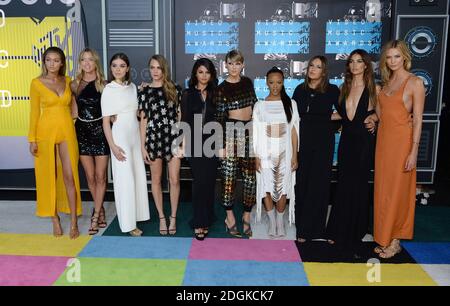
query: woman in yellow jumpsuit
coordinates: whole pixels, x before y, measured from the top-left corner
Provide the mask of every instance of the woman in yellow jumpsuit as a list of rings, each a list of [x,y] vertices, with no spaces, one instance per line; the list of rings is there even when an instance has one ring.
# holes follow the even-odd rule
[[[58,212],[66,213],[71,215],[70,239],[76,239],[79,235],[77,219],[81,212],[81,206],[80,189],[78,173],[78,148],[75,131],[70,108],[72,95],[70,88],[70,78],[65,76],[65,56],[61,48],[51,47],[44,52],[42,66],[42,72],[41,76],[32,80],[30,91],[31,107],[28,141],[30,142],[30,152],[35,158],[35,168],[37,199],[37,217],[52,217],[53,232],[56,237],[63,235]]]

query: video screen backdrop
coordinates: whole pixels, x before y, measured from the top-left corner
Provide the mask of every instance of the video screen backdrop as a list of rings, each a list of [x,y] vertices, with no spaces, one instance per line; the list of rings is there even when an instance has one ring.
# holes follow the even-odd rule
[[[243,52],[245,59],[244,74],[253,80],[258,98],[263,99],[269,94],[265,81],[265,73],[275,65],[285,73],[285,86],[290,97],[297,86],[303,82],[308,59],[316,55],[325,55],[329,61],[330,83],[342,85],[346,59],[351,51],[358,48],[363,49],[372,55],[374,68],[378,74],[379,57],[383,43],[391,39],[391,12],[392,4],[390,0],[342,0],[338,2],[333,0],[307,1],[254,0],[243,1],[175,0],[175,69],[177,82],[186,86],[195,60],[205,56],[214,62],[221,82],[228,75],[225,66],[225,55],[229,50],[238,49]],[[339,140],[338,132],[335,139]]]

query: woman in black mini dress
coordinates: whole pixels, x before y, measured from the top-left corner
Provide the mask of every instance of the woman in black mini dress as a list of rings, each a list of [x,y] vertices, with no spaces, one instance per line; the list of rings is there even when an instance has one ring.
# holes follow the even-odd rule
[[[176,219],[180,190],[180,158],[173,155],[172,149],[172,145],[178,136],[177,128],[175,124],[180,120],[180,114],[181,88],[174,83],[170,78],[170,71],[166,59],[160,55],[153,55],[149,61],[149,67],[151,78],[151,84],[144,83],[140,88],[138,94],[138,99],[139,103],[138,110],[140,115],[141,149],[145,163],[150,165],[151,175],[151,186],[153,198],[159,215],[160,223],[160,228],[159,230],[161,235],[174,235],[176,232]],[[169,176],[171,212],[168,228],[163,208],[163,199],[161,182],[163,165],[163,161],[167,161]]]
[[[80,53],[79,60],[78,73],[76,79],[71,82],[71,88],[74,96],[73,101],[73,112],[76,119],[75,125],[79,147],[80,160],[83,166],[86,175],[88,186],[94,201],[94,207],[91,219],[91,225],[89,229],[89,234],[92,235],[98,233],[99,229],[107,227],[105,212],[103,205],[104,197],[106,189],[106,174],[109,158],[110,150],[102,128],[101,95],[105,82],[100,65],[99,57],[95,50],[87,48]]]

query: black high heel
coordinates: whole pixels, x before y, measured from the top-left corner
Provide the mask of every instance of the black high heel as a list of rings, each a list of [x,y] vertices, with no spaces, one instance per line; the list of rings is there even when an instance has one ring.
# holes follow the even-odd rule
[[[242,218],[243,225],[248,226],[248,228],[247,229],[243,231],[243,234],[249,237],[253,236],[252,235],[252,230],[249,222],[248,222],[243,219]]]
[[[241,238],[242,236],[242,235],[238,230],[236,224],[236,222],[233,226],[229,227],[228,226],[225,218],[226,233],[227,232],[231,235],[235,237]]]
[[[195,232],[195,229],[194,231],[194,236],[197,240],[202,241],[204,240],[206,235],[205,234],[204,232]]]
[[[168,234],[167,222],[165,216],[163,217],[158,218],[160,219],[160,225],[159,231],[160,235],[165,236]],[[161,220],[164,220],[165,229],[161,229],[161,222],[162,222]]]

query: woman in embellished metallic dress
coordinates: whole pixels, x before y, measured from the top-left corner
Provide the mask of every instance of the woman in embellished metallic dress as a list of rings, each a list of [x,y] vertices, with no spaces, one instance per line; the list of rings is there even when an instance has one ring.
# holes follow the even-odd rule
[[[94,201],[94,207],[91,218],[91,225],[89,229],[89,234],[92,235],[98,233],[99,229],[107,226],[103,202],[106,189],[106,172],[108,164],[110,151],[102,126],[101,93],[105,85],[105,80],[100,66],[98,54],[93,50],[87,48],[80,53],[79,60],[78,73],[75,80],[71,84],[72,91],[74,96],[73,101],[73,109],[74,117],[77,118],[75,125],[79,146],[80,160],[82,164],[86,175],[88,186]]]

